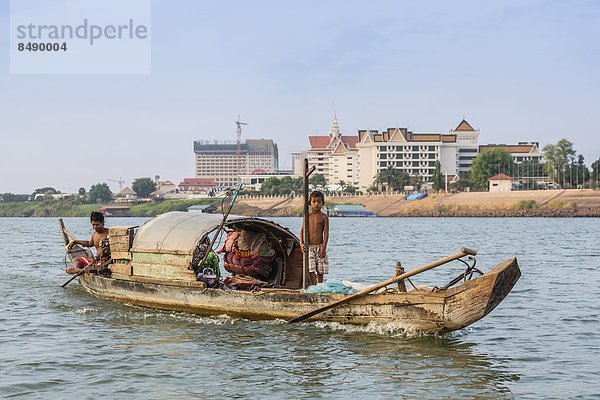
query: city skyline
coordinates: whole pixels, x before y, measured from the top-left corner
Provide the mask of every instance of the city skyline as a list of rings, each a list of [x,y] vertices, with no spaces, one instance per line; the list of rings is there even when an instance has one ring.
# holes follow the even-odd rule
[[[309,135],[327,135],[335,111],[344,135],[355,135],[359,129],[406,128],[414,132],[449,132],[464,118],[480,133],[480,144],[538,141],[542,147],[567,137],[589,165],[600,156],[597,134],[600,118],[594,108],[600,101],[600,78],[597,73],[600,4],[582,1],[566,4],[562,2],[514,1],[483,5],[474,1],[418,4],[383,1],[372,4],[343,1],[290,3],[273,2],[153,1],[150,34],[152,42],[151,74],[141,75],[42,75],[17,75],[9,73],[9,37],[0,36],[0,131],[4,140],[0,150],[0,192],[27,193],[47,185],[67,193],[105,181],[117,192],[118,185],[107,180],[123,178],[129,185],[134,178],[159,176],[173,182],[194,176],[194,140],[235,140],[237,115],[246,123],[242,139],[269,138],[279,144],[280,169],[291,169],[291,153],[308,149]],[[10,1],[0,1],[0,24],[6,33],[10,20]]]

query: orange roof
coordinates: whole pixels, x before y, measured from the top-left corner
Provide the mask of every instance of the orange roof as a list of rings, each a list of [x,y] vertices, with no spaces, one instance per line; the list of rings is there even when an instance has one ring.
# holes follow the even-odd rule
[[[506,151],[510,153],[530,153],[533,149],[534,145],[495,145],[492,144],[488,145],[480,145],[480,152],[487,151],[485,150],[500,149]]]
[[[183,182],[180,183],[179,186],[208,186],[206,187],[218,186],[218,183],[216,182],[211,178],[184,178]]]
[[[463,119],[454,131],[475,131],[475,129],[464,119]]]
[[[326,149],[330,143],[331,139],[329,136],[309,136],[309,140],[311,148],[312,149]]]
[[[437,134],[413,134],[411,138],[413,142],[423,142],[421,141],[430,142],[439,142],[441,139],[441,135]]]
[[[500,173],[494,176],[489,178],[489,180],[511,180],[512,182],[512,177],[509,176],[503,173]]]
[[[342,136],[341,138],[343,143],[350,149],[356,149],[356,145],[358,141],[358,137],[356,136]]]
[[[331,141],[331,136],[309,136],[309,140],[311,148],[311,150],[320,149],[328,149]],[[358,136],[341,136],[341,141],[350,149],[356,149],[356,144],[358,141]]]

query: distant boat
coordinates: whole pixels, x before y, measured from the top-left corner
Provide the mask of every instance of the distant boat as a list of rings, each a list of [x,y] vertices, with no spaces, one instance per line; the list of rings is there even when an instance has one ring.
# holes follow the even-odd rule
[[[463,328],[486,316],[507,296],[521,275],[516,258],[507,259],[485,274],[471,278],[474,271],[462,274],[444,287],[405,292],[385,282],[387,290],[377,294],[360,292],[354,295],[302,292],[302,256],[298,238],[286,228],[266,219],[235,216],[230,216],[224,224],[225,228],[237,232],[249,231],[274,250],[273,267],[262,280],[272,287],[258,287],[234,290],[207,287],[207,282],[223,287],[218,278],[203,282],[197,280],[198,252],[220,225],[222,216],[214,214],[179,212],[169,212],[146,222],[135,234],[132,228],[110,228],[109,238],[112,261],[106,270],[81,273],[77,279],[89,292],[99,297],[137,306],[207,315],[228,315],[254,320],[280,319],[290,321],[310,314],[308,321],[325,321],[358,324],[397,322],[407,329],[433,333],[443,333]],[[441,261],[411,271],[405,276],[446,263]],[[251,263],[254,243],[245,243],[246,253]],[[475,253],[462,249],[454,259]],[[237,244],[226,243],[225,248],[231,244],[231,250],[243,247],[238,238]],[[333,307],[322,312],[318,312],[321,307]],[[62,228],[65,244],[69,240]],[[252,279],[236,276],[239,280]]]
[[[329,216],[344,217],[376,217],[375,213],[371,211],[365,210],[363,204],[353,205],[336,204],[330,212]]]
[[[130,210],[129,206],[103,206],[99,208],[99,211],[103,212],[106,217],[120,217],[129,216]]]

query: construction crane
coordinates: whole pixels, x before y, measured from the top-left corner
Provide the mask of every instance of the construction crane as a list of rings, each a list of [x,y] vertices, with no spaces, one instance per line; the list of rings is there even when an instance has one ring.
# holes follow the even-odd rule
[[[240,116],[238,113],[238,118],[235,122],[237,126],[237,139],[236,143],[237,145],[236,149],[237,161],[237,175],[241,183],[241,177],[240,179],[241,171],[241,143],[242,125],[248,125],[247,123],[243,122],[241,122]]]
[[[119,190],[121,191],[123,189],[123,185],[125,182],[122,178],[120,176],[118,180],[114,179],[107,179],[107,181],[115,182],[119,184]]]

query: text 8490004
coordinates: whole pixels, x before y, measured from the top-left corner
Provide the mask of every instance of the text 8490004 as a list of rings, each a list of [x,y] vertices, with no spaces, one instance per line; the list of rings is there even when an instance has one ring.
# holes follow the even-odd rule
[[[25,43],[19,42],[17,46],[18,51],[66,51],[67,49],[67,42],[59,43],[58,42],[52,43],[50,42],[46,43],[42,42],[42,43],[31,42]]]

